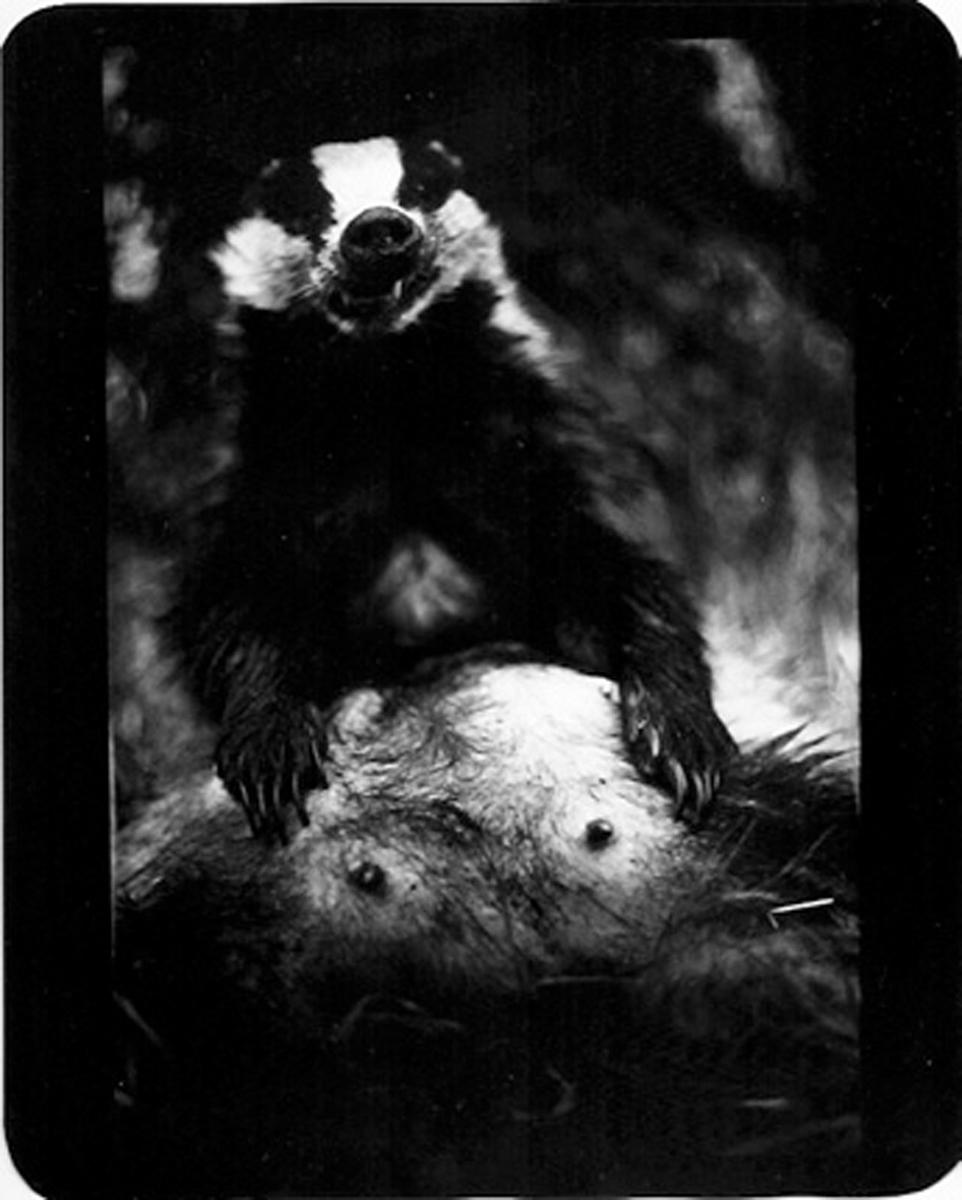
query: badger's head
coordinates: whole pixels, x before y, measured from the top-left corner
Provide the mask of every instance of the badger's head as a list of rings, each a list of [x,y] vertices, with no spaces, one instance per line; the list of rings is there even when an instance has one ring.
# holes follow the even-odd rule
[[[473,280],[489,289],[493,304],[507,299],[514,289],[504,265],[499,233],[473,199],[460,188],[461,163],[436,141],[411,151],[387,137],[352,143],[325,143],[303,157],[273,161],[262,173],[247,199],[247,214],[230,228],[211,256],[221,270],[227,295],[238,306],[293,315],[316,313],[342,334],[360,338],[395,333],[410,325],[432,305]]]

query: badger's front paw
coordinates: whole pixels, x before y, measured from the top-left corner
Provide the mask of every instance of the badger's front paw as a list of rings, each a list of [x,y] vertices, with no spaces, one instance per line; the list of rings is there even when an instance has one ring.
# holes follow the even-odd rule
[[[642,776],[672,796],[676,814],[696,821],[702,817],[718,790],[724,768],[736,751],[735,743],[709,703],[683,693],[662,697],[646,687],[634,676],[621,684],[621,708],[623,728],[632,759]]]
[[[303,826],[309,823],[304,801],[310,790],[327,785],[323,762],[326,746],[325,722],[321,711],[314,704],[273,701],[268,704],[254,704],[229,714],[223,725],[215,756],[217,771],[232,797],[242,805],[254,835],[275,835],[285,841],[287,836],[285,814],[292,807]]]

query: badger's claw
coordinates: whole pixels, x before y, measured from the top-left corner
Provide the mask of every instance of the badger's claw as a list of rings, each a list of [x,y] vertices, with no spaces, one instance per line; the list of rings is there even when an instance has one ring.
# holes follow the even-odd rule
[[[309,823],[305,802],[306,795],[315,788],[326,786],[323,758],[326,742],[325,723],[319,709],[311,704],[274,703],[269,706],[252,706],[225,719],[215,758],[217,770],[229,793],[243,808],[255,836],[275,836],[282,841],[287,841],[285,812],[292,808],[303,826]]]
[[[673,697],[669,707],[636,679],[628,679],[621,686],[622,722],[631,757],[643,777],[669,794],[673,801],[675,814],[696,822],[705,814],[718,790],[725,765],[737,749],[727,730],[708,703],[701,703],[689,696]]]

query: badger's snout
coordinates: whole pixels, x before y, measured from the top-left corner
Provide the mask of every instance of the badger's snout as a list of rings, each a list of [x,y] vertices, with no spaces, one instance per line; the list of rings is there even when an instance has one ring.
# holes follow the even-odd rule
[[[416,222],[399,209],[384,207],[372,207],[361,213],[348,224],[340,239],[340,250],[346,273],[346,281],[353,294],[375,296],[386,294],[413,272],[417,265],[423,242],[423,235]]]

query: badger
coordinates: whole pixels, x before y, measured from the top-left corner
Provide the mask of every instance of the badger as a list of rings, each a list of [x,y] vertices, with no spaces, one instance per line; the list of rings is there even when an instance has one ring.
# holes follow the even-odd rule
[[[251,186],[240,215],[211,251],[226,297],[225,330],[240,343],[243,404],[238,433],[240,466],[213,533],[189,568],[178,620],[190,678],[218,727],[216,770],[257,834],[285,836],[290,812],[307,825],[305,796],[325,783],[326,719],[335,700],[353,686],[401,687],[426,664],[478,653],[561,663],[617,682],[626,750],[642,777],[669,793],[679,814],[696,820],[710,801],[735,745],[712,707],[712,682],[693,604],[674,569],[605,519],[564,429],[570,418],[592,408],[553,326],[523,294],[507,264],[500,230],[463,186],[463,163],[438,142],[413,146],[382,138],[317,146],[309,155],[272,161]]]

